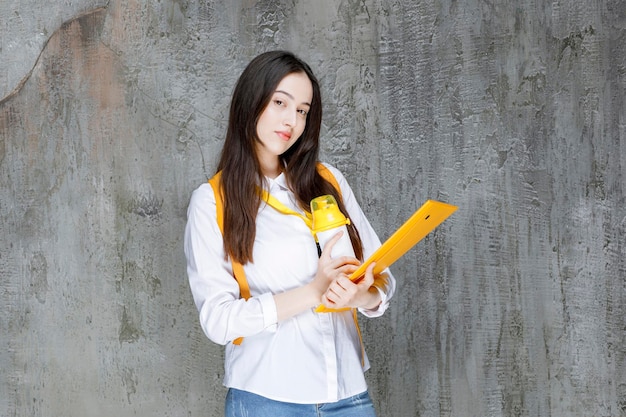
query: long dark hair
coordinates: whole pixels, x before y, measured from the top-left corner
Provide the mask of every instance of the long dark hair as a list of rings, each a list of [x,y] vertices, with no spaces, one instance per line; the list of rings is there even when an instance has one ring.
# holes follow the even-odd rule
[[[284,51],[270,51],[262,54],[253,59],[244,70],[236,85],[231,102],[227,132],[217,169],[221,174],[224,208],[224,245],[225,253],[241,264],[253,261],[253,248],[256,232],[256,218],[261,201],[257,188],[265,181],[256,152],[256,145],[259,140],[256,130],[258,119],[270,101],[278,85],[285,76],[295,73],[305,73],[311,82],[313,93],[310,109],[307,114],[305,129],[299,139],[280,157],[288,183],[302,209],[310,211],[309,203],[313,198],[328,194],[335,196],[341,210],[347,213],[337,190],[319,174],[316,168],[319,152],[319,138],[322,115],[322,105],[319,84],[311,69],[307,64],[290,52]],[[362,260],[362,244],[356,228],[350,225],[348,229],[357,257]]]

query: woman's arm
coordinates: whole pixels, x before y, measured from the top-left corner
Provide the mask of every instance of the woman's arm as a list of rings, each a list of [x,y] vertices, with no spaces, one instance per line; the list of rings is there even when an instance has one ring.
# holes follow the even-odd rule
[[[184,249],[187,261],[187,271],[190,287],[199,315],[200,324],[207,337],[214,342],[223,345],[241,336],[248,336],[259,333],[277,323],[276,314],[272,294],[262,294],[247,300],[241,299],[238,283],[234,278],[231,261],[224,255],[222,235],[217,224],[215,198],[211,187],[207,182],[194,191],[189,204],[184,239]]]

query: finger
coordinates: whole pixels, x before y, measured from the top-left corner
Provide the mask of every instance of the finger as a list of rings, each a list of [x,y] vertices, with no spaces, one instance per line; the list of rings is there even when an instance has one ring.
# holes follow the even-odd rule
[[[322,253],[320,257],[332,258],[331,257],[331,255],[332,249],[337,242],[338,242],[341,237],[344,231],[340,231],[336,234],[330,239],[328,241],[322,249]]]
[[[365,278],[368,273],[373,276],[373,270],[375,266],[375,262],[372,262],[367,266],[366,271],[362,274],[364,275],[360,275],[352,280],[354,281],[352,282],[359,283],[360,283],[367,278]]]
[[[335,294],[338,298],[343,298],[349,286],[345,281],[350,281],[343,275],[341,275],[332,282],[327,289],[327,293],[331,293]]]
[[[360,287],[353,283],[349,278],[344,276],[336,280],[329,288],[332,292],[336,294],[338,298],[336,301],[338,302],[342,302],[345,304],[351,302],[358,292]]]
[[[324,258],[320,258],[320,266],[328,276],[336,277],[341,274],[350,275],[358,268],[359,262],[356,258],[346,257],[342,257],[334,259]]]
[[[343,266],[348,266],[353,267],[356,269],[360,265],[360,261],[357,259],[353,257],[347,256],[339,256],[341,257],[334,258],[332,259],[331,264],[337,269],[341,268]]]
[[[355,265],[349,264],[348,265],[344,265],[337,269],[339,273],[346,275],[346,276],[350,276],[353,272],[357,270],[359,268]]]
[[[342,284],[347,286],[349,288],[345,288],[337,282],[333,283],[326,292],[324,297],[333,308],[341,308],[350,306],[353,302],[354,297],[357,292],[358,287],[354,284],[348,279],[344,277]]]
[[[369,288],[374,282],[374,276],[373,271],[375,266],[375,262],[372,262],[366,269],[365,273],[363,278],[359,284],[362,285],[366,286]]]
[[[348,291],[352,289],[352,288],[356,286],[356,284],[349,279],[346,275],[341,275],[341,276],[337,278],[333,284],[339,287],[343,290]]]
[[[322,302],[324,305],[331,306],[331,307],[336,304],[336,295],[333,293],[326,291],[328,292],[324,294],[322,298]]]

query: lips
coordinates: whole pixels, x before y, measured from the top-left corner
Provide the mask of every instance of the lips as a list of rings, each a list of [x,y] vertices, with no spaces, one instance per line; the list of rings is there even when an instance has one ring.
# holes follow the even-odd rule
[[[277,135],[282,139],[286,141],[290,140],[291,136],[291,133],[287,131],[276,131]]]

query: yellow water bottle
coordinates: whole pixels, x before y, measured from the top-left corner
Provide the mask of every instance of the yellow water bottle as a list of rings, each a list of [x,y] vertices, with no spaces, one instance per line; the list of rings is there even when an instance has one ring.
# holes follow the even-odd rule
[[[324,195],[314,199],[310,202],[312,217],[312,231],[316,238],[321,249],[323,250],[327,242],[340,231],[344,231],[341,237],[334,245],[331,252],[331,258],[335,258],[341,256],[348,256],[355,257],[355,254],[346,225],[350,224],[350,220],[341,212],[333,195]]]

